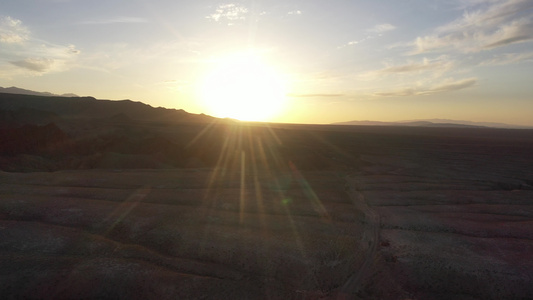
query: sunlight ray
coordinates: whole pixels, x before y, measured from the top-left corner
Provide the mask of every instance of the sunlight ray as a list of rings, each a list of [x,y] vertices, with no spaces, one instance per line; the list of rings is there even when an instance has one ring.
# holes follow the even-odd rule
[[[241,169],[240,180],[240,200],[239,198],[240,204],[239,209],[240,223],[242,226],[245,211],[246,197],[245,192],[246,194],[246,181],[245,183],[246,175],[246,153],[243,151],[241,151],[241,166],[240,171]]]
[[[301,173],[298,170],[294,164],[291,161],[289,164],[296,180],[297,181],[307,197],[311,202],[316,211],[321,217],[329,220],[331,218],[329,214],[316,194],[311,186]]]
[[[104,219],[102,223],[106,224],[110,221],[113,221],[106,230],[104,234],[105,235],[109,234],[114,228],[117,224],[124,220],[129,213],[142,202],[142,200],[151,192],[151,187],[146,186],[141,188],[140,188],[135,191],[123,202],[118,205],[109,216]]]
[[[294,239],[294,241],[302,257],[306,261],[308,261],[308,254],[302,240],[302,238],[298,230],[292,215],[292,213],[289,206],[287,205],[282,205],[282,206],[285,211]]]
[[[185,146],[185,148],[191,147],[193,145],[203,136],[211,129],[213,128],[216,123],[215,119],[214,121],[213,121],[209,123]]]

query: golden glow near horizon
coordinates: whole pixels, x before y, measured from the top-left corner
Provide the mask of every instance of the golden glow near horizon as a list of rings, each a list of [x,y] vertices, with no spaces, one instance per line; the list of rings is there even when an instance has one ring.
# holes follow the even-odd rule
[[[402,120],[443,119],[509,123],[533,126],[533,90],[531,86],[533,75],[533,0],[513,0],[385,1],[227,1],[129,1],[127,9],[113,1],[95,0],[91,1],[41,0],[26,6],[26,1],[0,1],[0,87],[17,87],[30,90],[58,94],[71,93],[105,99],[141,101],[153,106],[160,106],[221,117],[289,123],[328,123],[358,120],[394,121]]]
[[[286,103],[285,88],[281,75],[258,55],[252,52],[244,52],[221,58],[213,69],[205,79],[201,87],[201,97],[209,113],[215,116],[233,118],[245,121],[265,121],[271,119],[282,112]]]

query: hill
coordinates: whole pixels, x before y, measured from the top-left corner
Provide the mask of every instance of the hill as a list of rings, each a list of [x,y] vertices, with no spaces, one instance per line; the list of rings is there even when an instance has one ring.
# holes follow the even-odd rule
[[[9,171],[52,171],[64,169],[85,169],[98,168],[102,169],[121,168],[131,169],[142,168],[170,168],[209,165],[214,159],[206,157],[198,158],[199,152],[206,153],[212,150],[198,150],[188,143],[199,135],[206,126],[210,124],[229,122],[201,114],[191,114],[181,110],[157,108],[142,103],[129,100],[116,101],[98,100],[92,97],[69,97],[0,93],[0,170]],[[166,128],[177,125],[177,132],[165,132]]]
[[[198,115],[188,113],[183,110],[169,109],[159,107],[155,108],[141,102],[136,102],[129,100],[111,101],[113,100],[98,100],[92,97],[74,97],[52,96],[33,95],[0,93],[0,111],[9,112],[15,112],[26,109],[37,110],[47,113],[53,113],[63,118],[78,119],[101,119],[110,118],[121,114],[126,117],[138,120],[169,122],[211,122],[213,118],[202,114]],[[24,120],[28,123],[32,120]]]

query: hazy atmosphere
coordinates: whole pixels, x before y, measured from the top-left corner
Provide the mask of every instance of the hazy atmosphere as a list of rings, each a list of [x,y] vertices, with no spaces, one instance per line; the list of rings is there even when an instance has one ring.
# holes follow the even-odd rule
[[[533,0],[376,0],[251,0],[245,1],[169,0],[0,0],[0,294],[2,299],[166,299],[445,300],[533,299]]]
[[[189,112],[249,120],[297,123],[326,123],[359,120],[392,121],[437,118],[533,125],[533,88],[530,81],[533,76],[533,0],[381,1],[293,1],[206,1],[137,0],[133,1],[27,0],[2,0],[0,4],[0,87],[12,86],[57,94],[70,93],[102,99],[130,99],[156,106],[184,109]]]

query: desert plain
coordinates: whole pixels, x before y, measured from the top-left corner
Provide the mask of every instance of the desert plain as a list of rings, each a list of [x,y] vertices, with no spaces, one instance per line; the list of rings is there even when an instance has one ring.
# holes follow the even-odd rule
[[[482,128],[314,125],[247,123],[160,110],[151,120],[140,120],[122,106],[124,113],[101,115],[85,106],[82,116],[50,104],[54,112],[35,105],[29,108],[5,106],[18,96],[4,96],[0,180],[0,294],[2,299],[532,299],[533,291],[533,130]],[[39,104],[41,97],[29,99]],[[97,100],[85,99],[84,105]]]

